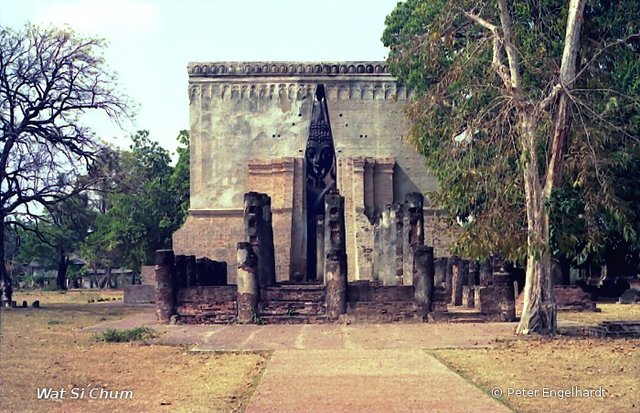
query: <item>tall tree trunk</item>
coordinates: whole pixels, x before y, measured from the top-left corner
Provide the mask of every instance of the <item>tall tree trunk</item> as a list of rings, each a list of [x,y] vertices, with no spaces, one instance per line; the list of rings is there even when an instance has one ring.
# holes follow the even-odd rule
[[[56,276],[57,288],[60,290],[66,290],[67,286],[66,282],[67,276],[66,278],[68,268],[69,258],[65,254],[64,248],[59,251],[57,278]]]
[[[12,299],[12,281],[9,276],[6,269],[5,256],[5,216],[0,214],[0,255],[2,259],[2,265],[0,265],[0,306],[11,305]]]
[[[524,168],[523,172],[524,176],[528,237],[528,246],[526,275],[524,291],[524,304],[520,322],[517,329],[518,334],[528,334],[532,332],[547,334],[556,334],[556,306],[553,294],[549,240],[549,219],[542,187],[538,171],[537,144],[537,120],[532,116],[526,113],[521,115],[520,126],[521,143],[523,154]]]

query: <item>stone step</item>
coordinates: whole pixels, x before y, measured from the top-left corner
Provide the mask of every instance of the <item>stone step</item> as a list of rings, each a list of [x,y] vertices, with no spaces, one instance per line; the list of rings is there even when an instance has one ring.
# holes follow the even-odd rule
[[[491,321],[491,317],[489,315],[476,311],[448,311],[446,312],[431,312],[428,316],[428,320],[431,322],[458,323],[483,323]]]
[[[356,323],[403,323],[422,322],[422,318],[417,312],[417,307],[413,301],[384,301],[380,302],[367,301],[349,302],[345,321]]]
[[[325,297],[325,289],[323,285],[309,284],[281,284],[276,286],[266,287],[260,290],[261,300],[268,301],[308,301],[313,302],[320,301],[324,301]]]
[[[258,303],[258,313],[261,315],[285,316],[286,315],[315,315],[326,314],[326,306],[324,301],[263,301]]]
[[[259,318],[261,324],[324,324],[328,322],[326,315],[291,315],[293,316],[285,315],[261,315]]]

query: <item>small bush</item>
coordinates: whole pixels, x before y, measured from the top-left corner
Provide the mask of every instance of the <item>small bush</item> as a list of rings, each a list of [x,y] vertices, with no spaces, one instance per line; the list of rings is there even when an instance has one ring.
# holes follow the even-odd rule
[[[154,338],[158,336],[158,333],[154,330],[147,327],[137,327],[132,329],[117,330],[113,329],[109,329],[102,333],[96,335],[95,337],[96,341],[115,343],[119,343],[137,341],[142,341]]]
[[[58,320],[49,320],[47,323],[47,325],[57,325],[62,324],[62,322]]]

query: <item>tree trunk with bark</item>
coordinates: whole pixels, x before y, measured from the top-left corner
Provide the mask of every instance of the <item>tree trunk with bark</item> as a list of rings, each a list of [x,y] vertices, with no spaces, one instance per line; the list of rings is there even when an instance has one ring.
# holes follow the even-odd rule
[[[549,240],[549,215],[545,205],[552,195],[552,191],[561,185],[566,142],[571,125],[571,105],[570,92],[576,79],[576,64],[585,0],[570,0],[566,26],[565,41],[560,70],[559,84],[555,86],[549,96],[538,106],[538,110],[545,110],[557,101],[553,118],[554,126],[551,138],[550,158],[546,166],[546,174],[542,180],[538,172],[537,145],[537,118],[525,112],[521,115],[520,134],[525,165],[524,174],[528,237],[528,251],[522,315],[517,330],[518,334],[528,334],[534,332],[554,335],[557,329],[557,310],[553,290],[553,275],[551,269],[551,256]]]
[[[556,333],[556,306],[552,287],[551,260],[549,240],[549,221],[548,212],[544,205],[545,199],[538,171],[536,128],[536,121],[531,115],[523,114],[520,123],[520,129],[524,166],[525,201],[527,217],[528,247],[523,309],[517,331],[520,335],[535,332],[552,335]]]
[[[0,214],[0,223],[2,223],[0,230],[0,255],[2,258],[2,265],[0,265],[0,306],[11,305],[12,297],[12,281],[9,276],[6,269],[5,256],[5,228],[4,224],[5,220],[5,216]]]
[[[69,260],[65,253],[64,249],[61,249],[59,253],[58,264],[58,269],[56,278],[57,288],[60,290],[67,290],[67,276],[66,278],[68,268]]]

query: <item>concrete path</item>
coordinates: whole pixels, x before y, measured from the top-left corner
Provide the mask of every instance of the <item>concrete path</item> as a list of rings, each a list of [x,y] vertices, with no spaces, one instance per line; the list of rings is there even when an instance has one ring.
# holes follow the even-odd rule
[[[353,412],[381,413],[396,412],[496,413],[511,412],[508,408],[494,400],[456,374],[422,350],[385,350],[341,349],[337,350],[278,350],[273,354],[264,376],[258,386],[246,410],[247,413],[252,413]]]

